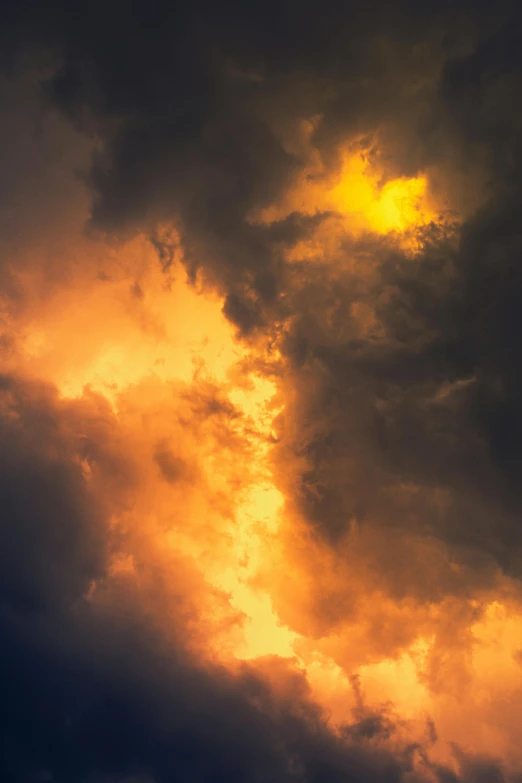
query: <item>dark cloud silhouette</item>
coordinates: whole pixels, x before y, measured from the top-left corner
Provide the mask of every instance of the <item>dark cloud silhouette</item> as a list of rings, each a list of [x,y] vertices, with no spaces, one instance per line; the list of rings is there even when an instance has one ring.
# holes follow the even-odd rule
[[[3,444],[0,493],[2,506],[1,547],[1,600],[4,611],[38,612],[63,603],[73,603],[88,591],[91,581],[104,575],[107,555],[107,535],[102,500],[91,492],[82,472],[82,460],[88,461],[91,449],[88,435],[80,435],[80,422],[70,421],[67,411],[57,409],[52,389],[27,386],[7,376],[1,378],[2,409],[1,424]]]

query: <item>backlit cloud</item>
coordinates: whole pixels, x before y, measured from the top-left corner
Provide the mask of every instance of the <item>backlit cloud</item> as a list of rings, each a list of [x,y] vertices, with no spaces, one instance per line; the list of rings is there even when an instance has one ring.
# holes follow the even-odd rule
[[[520,480],[522,437],[520,229],[520,12],[514,4],[444,3],[432,8],[409,3],[334,4],[190,5],[90,2],[8,3],[2,32],[0,127],[0,501],[0,765],[6,782],[165,783],[172,781],[375,781],[515,781],[519,778],[522,663]]]

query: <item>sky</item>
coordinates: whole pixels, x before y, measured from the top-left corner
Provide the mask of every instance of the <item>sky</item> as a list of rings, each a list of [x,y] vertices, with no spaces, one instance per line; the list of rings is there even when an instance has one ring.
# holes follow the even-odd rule
[[[6,783],[518,783],[522,778],[522,300],[522,161],[522,11],[516,2],[281,0],[261,3],[143,0],[3,0],[0,16],[0,777]]]

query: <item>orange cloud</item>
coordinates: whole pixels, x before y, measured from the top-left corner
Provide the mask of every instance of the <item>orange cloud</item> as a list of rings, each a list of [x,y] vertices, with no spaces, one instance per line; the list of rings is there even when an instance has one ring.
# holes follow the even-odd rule
[[[95,251],[100,263],[75,266],[66,282],[41,300],[38,280],[25,270],[22,281],[31,307],[10,316],[17,339],[9,364],[16,372],[55,384],[63,404],[102,410],[99,432],[92,439],[107,439],[128,466],[128,473],[104,476],[95,456],[87,452],[81,467],[110,508],[120,543],[112,555],[109,578],[93,584],[89,599],[99,607],[109,606],[114,592],[141,603],[166,634],[183,633],[184,643],[197,657],[218,660],[234,670],[239,661],[249,660],[282,692],[288,687],[287,670],[306,677],[310,696],[330,714],[334,728],[351,720],[362,694],[369,710],[391,701],[412,735],[424,732],[427,715],[435,717],[442,745],[455,738],[477,748],[471,734],[475,730],[488,751],[517,759],[517,745],[499,706],[518,682],[521,643],[518,614],[508,622],[504,603],[479,594],[483,612],[474,617],[467,600],[423,600],[414,596],[398,597],[399,588],[380,566],[399,550],[410,553],[411,569],[403,574],[404,586],[420,581],[437,583],[446,556],[440,547],[404,535],[399,544],[387,530],[369,532],[354,519],[347,537],[327,546],[304,520],[298,501],[302,477],[310,467],[307,446],[328,431],[327,413],[310,415],[315,397],[320,404],[323,368],[318,364],[300,374],[285,357],[282,344],[242,343],[223,314],[223,298],[187,278],[179,256],[165,275],[144,236],[114,248],[78,240],[77,254],[86,258]],[[436,216],[426,175],[385,181],[359,152],[341,150],[339,169],[329,173],[313,154],[309,169],[281,199],[256,217],[263,222],[279,221],[296,209],[304,214],[331,213],[309,237],[286,249],[286,261],[330,262],[346,237],[378,236],[412,252],[419,234]],[[379,260],[374,258],[345,261],[368,297],[347,303],[338,292],[342,321],[328,291],[323,302],[315,289],[306,300],[307,273],[289,272],[288,299],[306,315],[308,304],[320,313],[325,335],[379,338],[383,336],[370,288],[379,275]],[[373,486],[362,461],[354,458],[337,465],[326,460],[325,473],[337,471],[345,483]],[[452,629],[440,617],[462,611]],[[467,707],[455,705],[455,692],[466,692]],[[447,761],[450,754],[438,746],[433,755]],[[508,710],[515,715],[519,702],[513,697]]]

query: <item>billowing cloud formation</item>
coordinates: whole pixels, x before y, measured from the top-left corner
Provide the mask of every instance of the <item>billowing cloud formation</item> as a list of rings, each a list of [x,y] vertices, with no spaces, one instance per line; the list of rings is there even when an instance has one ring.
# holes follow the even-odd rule
[[[2,28],[0,237],[1,259],[0,492],[1,760],[3,780],[101,783],[236,780],[283,781],[516,780],[520,773],[521,658],[522,640],[520,498],[522,378],[518,369],[520,334],[520,12],[515,4],[443,3],[433,8],[412,3],[238,5],[92,2],[43,4],[27,1],[6,4]]]

